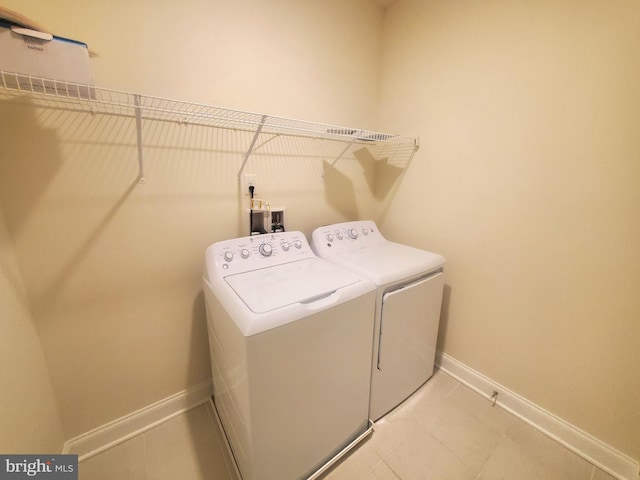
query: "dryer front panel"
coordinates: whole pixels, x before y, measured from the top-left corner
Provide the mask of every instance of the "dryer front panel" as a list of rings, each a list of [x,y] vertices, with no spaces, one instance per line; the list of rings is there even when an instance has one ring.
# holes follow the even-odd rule
[[[398,288],[390,288],[383,294],[374,355],[372,370],[371,418],[376,420],[395,407],[420,387],[433,373],[444,280],[444,274],[440,271]]]

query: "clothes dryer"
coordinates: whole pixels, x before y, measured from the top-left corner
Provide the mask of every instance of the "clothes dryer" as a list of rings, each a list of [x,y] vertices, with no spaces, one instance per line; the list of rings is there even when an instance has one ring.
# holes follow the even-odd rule
[[[299,232],[283,232],[217,242],[206,250],[206,273],[203,279],[214,388],[214,405],[243,480],[295,480],[312,477],[372,431],[368,414],[375,286],[354,273],[319,258],[313,253],[304,235]]]
[[[325,226],[317,229],[312,233],[311,246],[318,255],[337,265],[345,267],[371,281],[377,286],[375,305],[374,340],[371,374],[370,417],[375,421],[397,406],[430,378],[433,373],[437,338],[444,283],[444,256],[389,241],[384,238],[373,221],[356,221]]]

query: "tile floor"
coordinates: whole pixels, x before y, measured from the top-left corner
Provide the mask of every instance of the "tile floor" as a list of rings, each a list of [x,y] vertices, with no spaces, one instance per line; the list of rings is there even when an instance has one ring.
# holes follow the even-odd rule
[[[433,377],[410,398],[376,424],[372,435],[353,452],[324,475],[323,480],[530,480],[609,480],[613,478],[534,429],[459,383],[443,372],[437,370]],[[79,480],[236,480],[210,405],[203,405],[79,464]]]

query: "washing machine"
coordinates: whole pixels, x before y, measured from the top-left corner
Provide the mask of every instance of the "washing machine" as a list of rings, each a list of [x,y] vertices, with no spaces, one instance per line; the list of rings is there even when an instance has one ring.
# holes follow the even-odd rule
[[[325,226],[317,229],[312,233],[311,246],[319,256],[337,265],[342,266],[372,281],[378,287],[375,302],[374,340],[371,372],[370,417],[375,421],[397,406],[428,380],[433,373],[440,313],[444,283],[444,256],[386,240],[373,221],[355,221]]]
[[[282,232],[227,240],[213,244],[206,251],[206,272],[203,279],[213,379],[213,402],[242,480],[292,480],[315,478],[333,462],[370,433],[372,424],[368,418],[375,286],[357,274],[319,258],[313,253],[305,236],[299,232]]]

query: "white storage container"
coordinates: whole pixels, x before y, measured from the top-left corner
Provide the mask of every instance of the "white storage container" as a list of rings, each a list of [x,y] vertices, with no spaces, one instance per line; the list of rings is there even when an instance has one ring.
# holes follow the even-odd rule
[[[84,43],[2,22],[0,22],[0,70],[17,74],[15,75],[3,75],[7,88],[23,89],[38,93],[55,93],[74,97],[89,98],[92,90],[81,86],[93,85],[93,78],[90,64],[88,46]]]

